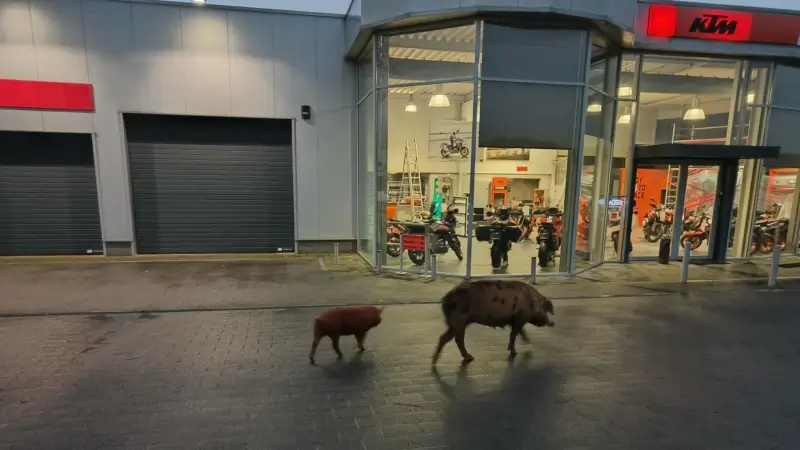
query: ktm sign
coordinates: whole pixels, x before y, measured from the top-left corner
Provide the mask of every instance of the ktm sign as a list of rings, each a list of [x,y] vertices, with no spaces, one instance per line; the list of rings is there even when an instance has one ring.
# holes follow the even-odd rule
[[[691,33],[718,34],[735,36],[738,23],[738,21],[732,20],[727,15],[711,14],[703,14],[703,15],[694,19],[689,29],[690,34]]]
[[[667,5],[649,4],[646,32],[647,36],[655,38],[677,38],[787,45],[800,45],[800,16],[794,15],[758,13],[743,11],[714,9],[695,7],[680,7],[673,4]]]

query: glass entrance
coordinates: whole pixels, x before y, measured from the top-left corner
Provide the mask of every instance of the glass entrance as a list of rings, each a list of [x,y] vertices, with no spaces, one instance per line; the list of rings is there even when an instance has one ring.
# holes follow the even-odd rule
[[[681,220],[679,225],[680,229],[674,236],[679,236],[672,248],[672,256],[676,259],[682,259],[685,245],[688,241],[691,247],[691,255],[693,259],[710,259],[716,236],[718,200],[720,190],[719,185],[720,165],[699,166],[693,165],[687,165],[685,170],[686,176],[683,184]]]
[[[666,164],[638,164],[632,181],[634,185],[630,192],[634,199],[629,228],[628,260],[654,260],[665,251],[670,260],[682,260],[685,242],[691,243],[691,259],[710,259],[720,255],[715,255],[715,243],[722,231],[727,235],[728,228],[723,226],[718,234],[716,219],[719,213],[722,189],[721,182],[721,165],[708,164],[696,165],[685,163]],[[612,235],[612,246],[621,248],[622,243]]]

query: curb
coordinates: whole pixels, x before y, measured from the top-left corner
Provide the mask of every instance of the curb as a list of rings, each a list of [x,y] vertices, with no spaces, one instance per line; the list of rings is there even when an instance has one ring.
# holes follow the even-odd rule
[[[26,318],[92,316],[147,315],[179,313],[226,312],[248,312],[305,309],[321,309],[356,306],[366,306],[370,303],[354,303],[323,303],[303,305],[290,304],[280,305],[229,307],[187,308],[174,308],[135,310],[122,310],[68,311],[51,313],[47,312],[38,312],[0,313],[0,319]],[[681,295],[685,296],[692,295],[698,295],[708,293],[703,291],[693,291],[683,294],[676,290],[665,291],[659,292],[634,293],[626,294],[575,295],[562,297],[550,296],[551,300],[590,300],[597,299],[602,300],[647,297],[657,297]],[[434,300],[417,300],[385,302],[381,301],[371,305],[384,306],[396,306],[429,305],[440,304],[440,299]],[[800,287],[793,289],[758,287],[750,292],[787,292],[800,291]]]

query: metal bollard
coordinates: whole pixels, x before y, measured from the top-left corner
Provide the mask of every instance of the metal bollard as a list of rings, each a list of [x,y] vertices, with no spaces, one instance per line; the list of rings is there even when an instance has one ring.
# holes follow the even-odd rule
[[[377,275],[381,274],[382,267],[381,250],[376,250],[376,259],[375,271]]]
[[[681,275],[681,280],[680,291],[683,295],[688,293],[688,281],[689,265],[691,257],[691,242],[687,241],[685,244],[682,264]]]
[[[536,280],[537,262],[537,258],[534,256],[535,257],[531,257],[531,284],[536,284]]]
[[[334,244],[333,263],[334,265],[338,264],[339,260],[339,243],[337,242],[335,243]]]
[[[777,240],[773,240],[775,241],[772,254],[772,258],[770,271],[768,283],[768,287],[772,289],[776,287],[777,283],[778,271],[780,260],[780,253],[781,255],[780,247],[777,243]]]
[[[437,274],[437,265],[436,267],[437,262],[436,255],[434,254],[432,255],[431,256],[431,272],[430,270],[431,278],[432,280],[436,280]]]
[[[403,247],[404,249],[403,243],[404,239],[404,235],[402,234],[401,234],[399,239],[400,251],[399,272],[400,274],[404,273],[403,266],[404,254]]]
[[[429,234],[426,233],[424,239],[424,258],[423,271],[423,275],[427,275],[430,262],[431,252],[430,254],[429,239]]]

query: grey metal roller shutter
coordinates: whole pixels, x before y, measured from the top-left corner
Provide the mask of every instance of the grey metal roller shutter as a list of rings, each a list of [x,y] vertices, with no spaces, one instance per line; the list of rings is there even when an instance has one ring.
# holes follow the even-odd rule
[[[103,250],[96,179],[91,135],[59,133],[0,132],[0,256],[102,254]]]
[[[242,119],[226,119],[160,116],[126,118],[137,250],[141,254],[164,253],[241,253],[294,251],[293,153],[291,143],[291,123],[284,124],[277,136],[263,131],[271,128],[267,125],[253,128],[237,126],[235,122]],[[194,130],[186,133],[181,131],[185,126]],[[267,145],[271,140],[276,145]]]

